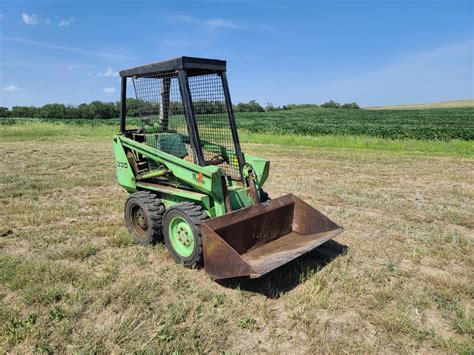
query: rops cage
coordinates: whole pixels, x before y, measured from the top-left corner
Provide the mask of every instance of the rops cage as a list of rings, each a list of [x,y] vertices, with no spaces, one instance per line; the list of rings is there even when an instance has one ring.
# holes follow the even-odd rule
[[[184,57],[121,71],[122,89],[121,131],[126,132],[125,122],[127,78],[131,78],[137,101],[141,123],[141,127],[138,132],[143,134],[146,144],[201,166],[212,165],[219,165],[229,178],[235,180],[242,180],[241,170],[243,163],[242,154],[235,125],[226,74],[226,62],[220,60]]]

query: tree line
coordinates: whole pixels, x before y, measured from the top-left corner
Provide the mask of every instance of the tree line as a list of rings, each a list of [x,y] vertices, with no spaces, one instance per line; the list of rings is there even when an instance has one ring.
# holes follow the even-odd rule
[[[28,106],[14,106],[10,109],[6,107],[0,107],[0,118],[10,117],[21,118],[41,118],[64,119],[109,119],[119,117],[120,111],[120,103],[96,101],[88,103],[84,103],[77,106],[54,103],[45,105],[40,107]],[[275,106],[269,103],[264,107],[254,100],[244,103],[239,103],[233,106],[234,112],[257,112],[290,110],[300,108],[315,108],[320,107],[324,108],[357,109],[361,108],[356,102],[352,103],[340,104],[331,100],[320,105],[312,104],[292,104],[280,106]],[[158,114],[160,106],[155,103],[139,100],[132,98],[127,98],[127,115],[133,117],[140,117],[140,112],[143,114]],[[193,101],[196,114],[209,114],[225,112],[225,106],[223,102],[219,101],[205,101]],[[170,102],[169,107],[170,115],[181,113],[183,110],[181,102]]]

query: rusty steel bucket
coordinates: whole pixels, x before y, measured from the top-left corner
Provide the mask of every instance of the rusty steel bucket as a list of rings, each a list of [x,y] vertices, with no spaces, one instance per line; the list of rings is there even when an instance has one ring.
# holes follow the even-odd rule
[[[288,194],[279,198],[262,203],[218,217],[204,221],[201,228],[203,245],[204,266],[207,272],[215,279],[221,279],[244,276],[257,278],[315,248],[338,235],[343,229],[317,210],[292,194]]]

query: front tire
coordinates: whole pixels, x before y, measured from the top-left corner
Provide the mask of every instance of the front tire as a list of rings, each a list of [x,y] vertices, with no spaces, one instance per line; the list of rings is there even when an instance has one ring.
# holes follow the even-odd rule
[[[190,202],[185,202],[174,205],[166,212],[163,219],[163,229],[164,239],[171,256],[178,262],[187,267],[200,267],[203,263],[201,232],[201,222],[209,217],[201,206]]]
[[[134,193],[129,196],[125,204],[125,220],[127,228],[131,236],[139,243],[143,245],[147,245],[155,243],[163,239],[162,229],[163,215],[165,211],[165,207],[157,196],[153,193],[149,191],[140,191]]]

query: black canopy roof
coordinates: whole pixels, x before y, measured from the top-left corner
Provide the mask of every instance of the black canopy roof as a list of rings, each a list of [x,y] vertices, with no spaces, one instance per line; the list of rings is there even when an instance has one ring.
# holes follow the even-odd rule
[[[193,75],[217,72],[221,72],[226,70],[226,61],[222,60],[191,57],[183,56],[150,64],[132,68],[120,71],[120,77],[143,76],[168,72],[180,69],[187,69],[190,76]]]

